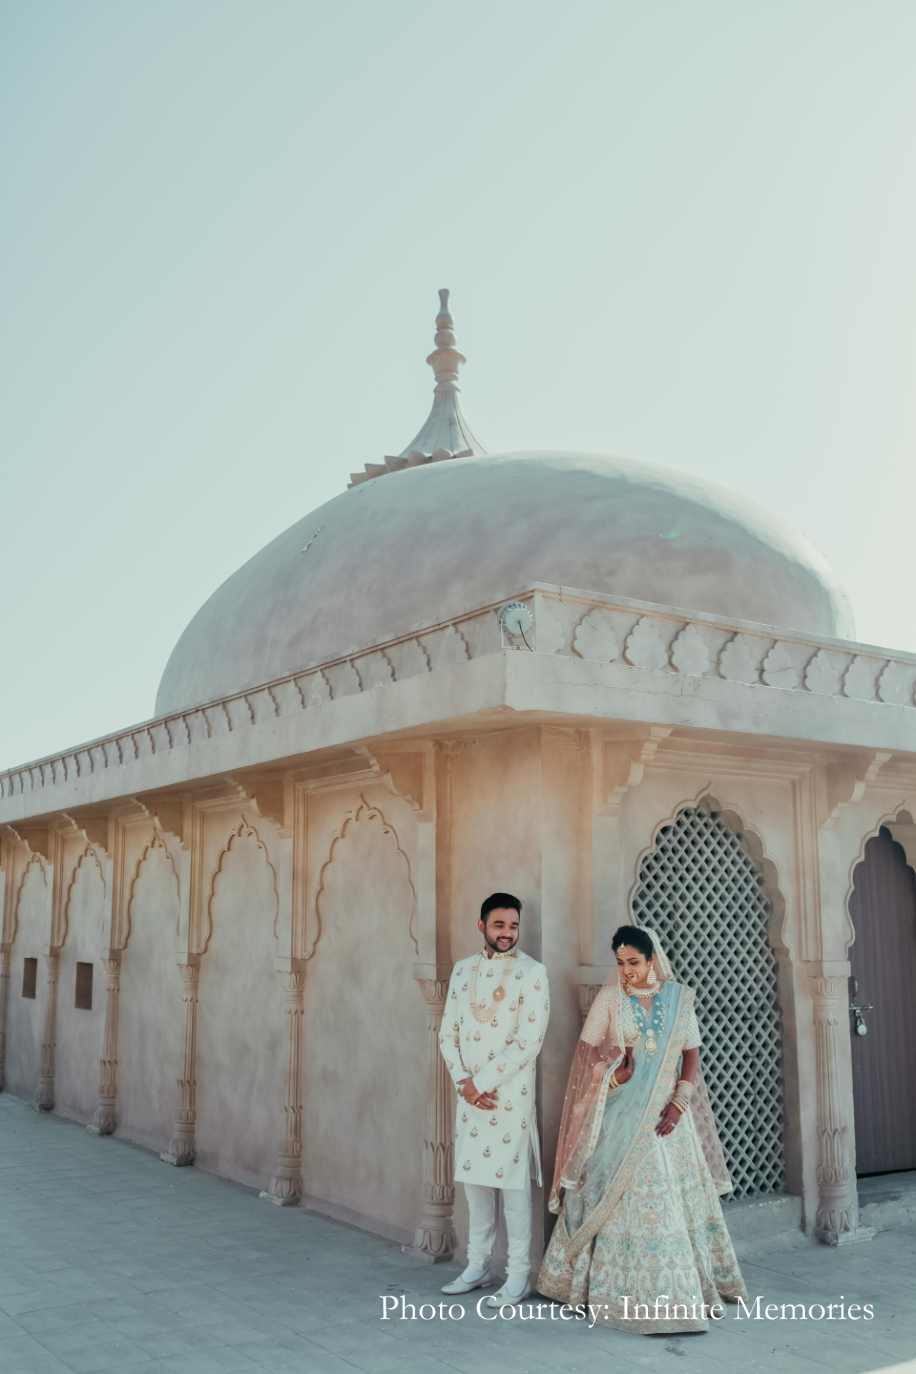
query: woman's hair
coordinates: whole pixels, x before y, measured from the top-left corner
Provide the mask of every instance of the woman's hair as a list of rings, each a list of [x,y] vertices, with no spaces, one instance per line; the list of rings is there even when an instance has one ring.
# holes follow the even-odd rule
[[[630,946],[634,948],[648,960],[652,959],[654,952],[654,947],[652,939],[648,932],[635,926],[623,925],[617,929],[612,940],[612,947],[615,952],[622,946]]]

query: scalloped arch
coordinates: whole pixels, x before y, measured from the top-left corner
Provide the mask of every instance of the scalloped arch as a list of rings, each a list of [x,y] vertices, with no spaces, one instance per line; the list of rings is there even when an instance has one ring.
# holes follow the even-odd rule
[[[401,847],[396,831],[386,820],[381,810],[373,806],[361,795],[358,804],[344,816],[329,845],[328,855],[321,868],[315,900],[315,936],[306,953],[306,959],[313,955],[320,939],[322,924],[320,904],[328,871],[334,861],[336,846],[344,839],[351,824],[362,819],[380,819],[383,829],[383,834],[392,838],[396,852],[403,861],[412,897],[411,914],[408,923],[408,934],[418,955],[419,947],[415,931],[417,908],[416,892],[412,879],[410,864],[408,857]]]
[[[708,804],[708,809],[718,812],[732,831],[744,840],[751,856],[760,866],[763,873],[765,890],[772,906],[772,916],[767,930],[773,950],[789,954],[794,960],[796,952],[794,944],[788,940],[786,933],[786,907],[777,863],[768,853],[762,835],[753,827],[747,824],[739,806],[722,802],[712,790],[712,784],[706,784],[694,797],[681,800],[667,817],[653,826],[650,842],[637,855],[632,883],[627,896],[626,909],[628,917],[633,918],[633,902],[640,885],[640,876],[644,862],[656,847],[659,834],[665,827],[673,825],[682,812]]]
[[[216,884],[228,855],[239,840],[253,838],[256,843],[257,850],[262,854],[271,877],[275,907],[272,926],[274,937],[278,939],[277,926],[279,914],[279,900],[276,871],[270,859],[267,848],[254,827],[244,817],[231,832],[221,851],[211,878],[209,893],[205,909],[206,924],[205,938],[200,942],[200,948],[194,952],[202,954],[207,951],[213,930],[212,907],[216,892]]]
[[[14,943],[17,937],[19,921],[19,908],[26,881],[33,866],[37,866],[44,885],[47,890],[47,874],[45,870],[45,861],[39,853],[32,853],[24,869],[19,883],[13,908],[12,929],[10,933],[10,942]]]
[[[180,882],[171,853],[159,829],[154,829],[152,836],[145,846],[138,859],[130,886],[125,912],[125,923],[119,948],[125,950],[128,946],[132,929],[132,913],[136,887],[143,867],[152,853],[163,851],[168,860],[175,883],[176,896],[180,895]],[[179,908],[179,917],[176,923],[176,938],[179,934],[180,914]]]
[[[80,870],[85,862],[90,859],[96,865],[103,887],[103,893],[108,892],[103,867],[94,846],[88,843],[81,852],[74,866],[71,878],[67,888],[66,899],[62,905],[62,914],[59,947],[63,950],[69,931],[69,917],[70,905],[75,884]]]
[[[849,908],[855,885],[854,878],[856,868],[864,861],[865,849],[869,841],[878,836],[884,826],[900,823],[901,813],[907,813],[911,819],[916,819],[916,800],[904,797],[890,811],[883,813],[873,828],[864,834],[857,854],[852,861],[848,870],[846,895],[844,903],[844,911],[848,937],[844,942],[844,951],[848,957],[849,948],[854,944],[856,936],[855,928]]]

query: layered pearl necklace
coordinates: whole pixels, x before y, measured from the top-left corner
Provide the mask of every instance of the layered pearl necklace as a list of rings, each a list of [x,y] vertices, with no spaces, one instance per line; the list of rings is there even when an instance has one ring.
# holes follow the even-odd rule
[[[644,1038],[644,1042],[647,1055],[652,1056],[658,1051],[658,1038],[664,1029],[665,1023],[665,999],[659,998],[652,1004],[651,1013],[647,1016],[646,1011],[638,1000],[631,1003],[637,1025]],[[639,997],[650,997],[661,987],[657,982],[651,986],[643,988],[637,988],[628,983],[627,987],[628,993]]]
[[[653,984],[642,987],[638,987],[630,983],[627,984],[627,990],[629,994],[633,994],[638,997],[649,998],[658,990],[659,986],[658,981]]]

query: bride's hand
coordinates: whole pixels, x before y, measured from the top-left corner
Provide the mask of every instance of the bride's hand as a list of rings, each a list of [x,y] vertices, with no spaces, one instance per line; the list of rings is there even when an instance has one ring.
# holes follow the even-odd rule
[[[663,1137],[668,1135],[674,1131],[680,1120],[681,1114],[677,1108],[670,1102],[665,1108],[660,1116],[654,1132],[659,1136]]]
[[[623,1060],[615,1071],[615,1076],[619,1084],[622,1085],[632,1077],[635,1068],[632,1047],[626,1047]]]

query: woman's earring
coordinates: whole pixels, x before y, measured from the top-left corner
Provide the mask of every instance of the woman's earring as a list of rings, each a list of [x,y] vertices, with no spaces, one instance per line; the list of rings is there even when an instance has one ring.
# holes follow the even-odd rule
[[[652,987],[656,986],[657,982],[657,976],[654,968],[654,964],[650,963],[647,978],[647,986]]]

